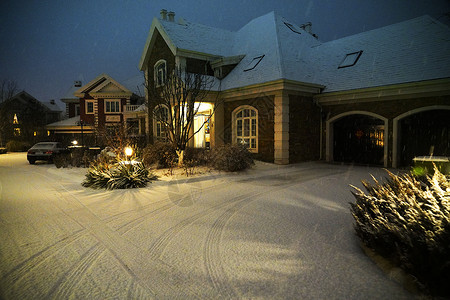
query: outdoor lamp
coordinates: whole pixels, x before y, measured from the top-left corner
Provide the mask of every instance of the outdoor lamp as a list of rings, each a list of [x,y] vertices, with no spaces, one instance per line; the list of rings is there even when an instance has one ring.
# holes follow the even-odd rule
[[[75,147],[78,143],[77,140],[73,140],[72,143]]]
[[[124,151],[126,156],[128,157],[132,155],[133,153],[133,149],[130,147],[125,147]]]

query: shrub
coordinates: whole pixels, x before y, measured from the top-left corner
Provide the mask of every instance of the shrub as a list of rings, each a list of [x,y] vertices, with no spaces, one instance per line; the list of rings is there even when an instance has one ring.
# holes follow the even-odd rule
[[[119,162],[112,164],[105,162],[99,162],[97,163],[93,163],[89,168],[85,179],[82,184],[85,187],[91,187],[97,189],[101,188],[112,189],[124,189],[145,187],[155,176],[146,168],[142,162],[130,163]]]
[[[450,296],[450,223],[450,181],[436,169],[434,175],[428,177],[425,183],[418,180],[412,174],[396,175],[389,172],[389,181],[381,183],[374,179],[375,184],[371,185],[363,180],[363,184],[368,194],[357,188],[352,192],[356,199],[356,203],[351,203],[351,211],[355,221],[354,226],[357,234],[366,245],[392,261],[417,278],[421,286],[432,294],[443,296]]]
[[[55,167],[59,168],[64,167],[62,168],[67,168],[70,164],[71,160],[70,155],[70,153],[61,153],[54,156],[53,161],[55,165]]]
[[[176,165],[177,161],[177,156],[176,152],[174,148],[171,144],[162,142],[157,142],[152,145],[149,145],[143,149],[143,163],[148,166],[152,165],[156,165],[156,168],[172,168]]]
[[[14,140],[10,140],[12,141],[7,142],[6,147],[9,152],[20,152],[28,150],[30,147],[30,145],[28,143]]]
[[[7,149],[3,147],[0,147],[0,154],[6,154],[7,153]]]
[[[212,168],[225,171],[232,172],[244,170],[250,168],[254,164],[252,156],[248,149],[243,146],[239,144],[237,145],[225,144],[225,145],[217,147],[212,150],[210,155],[209,164]]]

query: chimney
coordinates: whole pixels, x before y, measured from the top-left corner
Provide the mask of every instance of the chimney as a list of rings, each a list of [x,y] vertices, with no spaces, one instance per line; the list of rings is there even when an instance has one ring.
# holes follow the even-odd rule
[[[171,11],[169,12],[168,13],[168,18],[170,22],[174,22],[175,12]]]
[[[74,81],[74,86],[77,87],[81,87],[82,86],[82,82],[80,81]]]
[[[162,20],[167,20],[167,11],[166,9],[163,9],[160,11],[160,15]]]
[[[53,105],[55,105],[55,100],[51,99],[53,100],[50,100],[50,104]]]

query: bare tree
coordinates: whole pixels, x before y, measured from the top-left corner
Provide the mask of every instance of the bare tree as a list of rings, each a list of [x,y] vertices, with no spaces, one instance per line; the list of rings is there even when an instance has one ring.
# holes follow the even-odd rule
[[[178,158],[178,166],[183,165],[184,152],[190,140],[209,122],[220,102],[218,97],[219,93],[212,93],[211,91],[215,83],[215,78],[211,76],[195,73],[189,73],[184,71],[180,68],[176,68],[167,75],[167,79],[161,86],[151,85],[146,81],[146,86],[148,94],[147,106],[150,118],[155,120],[162,125],[159,129],[164,131],[167,141],[175,148]],[[194,117],[200,113],[201,103],[208,103],[213,104],[213,108],[211,112],[204,123],[194,130]],[[158,109],[158,107],[164,107],[168,109]],[[213,98],[207,99],[209,97]]]
[[[15,95],[18,91],[18,86],[16,82],[12,80],[3,79],[0,83],[0,103],[9,99]]]

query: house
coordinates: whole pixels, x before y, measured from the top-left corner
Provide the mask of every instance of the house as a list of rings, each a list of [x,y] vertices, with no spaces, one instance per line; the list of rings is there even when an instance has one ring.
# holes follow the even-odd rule
[[[68,144],[74,139],[85,145],[95,145],[103,143],[99,139],[105,131],[113,129],[118,125],[126,123],[126,119],[125,115],[128,110],[135,110],[143,101],[142,97],[136,94],[129,89],[106,74],[102,74],[83,86],[81,81],[75,81],[73,86],[69,89],[65,97],[60,100],[66,104],[66,115],[67,119],[47,125],[47,129],[56,136],[58,140]],[[136,136],[140,131],[142,136],[145,136],[145,122],[141,124],[137,124],[137,129],[133,130]]]
[[[43,102],[39,101],[34,97],[25,91],[23,91],[0,103],[0,126],[1,130],[0,143],[4,145],[11,140],[16,140],[25,142],[32,144],[49,138],[49,134],[45,127],[46,124],[61,120],[61,111],[53,99],[48,102]]]
[[[425,16],[328,42],[321,42],[313,32],[311,23],[298,25],[272,12],[251,21],[236,32],[206,26],[175,18],[175,13],[162,10],[160,17],[153,20],[139,66],[145,73],[149,85],[161,85],[168,72],[176,68],[215,77],[218,88],[211,93],[219,94],[224,103],[216,108],[211,123],[210,139],[212,147],[223,143],[244,143],[256,158],[281,164],[322,159],[332,162],[350,162],[398,167],[410,164],[413,156],[430,154],[450,156],[450,28],[435,19]],[[157,134],[155,120],[149,120],[147,128],[149,133]]]

